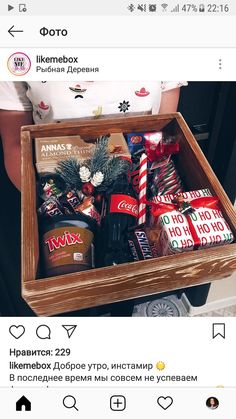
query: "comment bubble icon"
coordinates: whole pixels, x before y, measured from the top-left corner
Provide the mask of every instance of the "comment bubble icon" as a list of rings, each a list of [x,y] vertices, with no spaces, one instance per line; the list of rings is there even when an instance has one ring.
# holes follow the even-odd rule
[[[45,325],[42,325],[38,326],[36,330],[36,334],[39,339],[51,339],[51,328],[50,330],[49,326]]]

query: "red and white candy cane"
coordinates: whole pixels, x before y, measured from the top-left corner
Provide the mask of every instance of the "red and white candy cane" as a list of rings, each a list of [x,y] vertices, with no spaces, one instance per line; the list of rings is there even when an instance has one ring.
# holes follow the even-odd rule
[[[141,156],[140,160],[139,177],[139,202],[138,221],[138,225],[144,224],[146,221],[146,204],[147,184],[147,156],[144,152]]]

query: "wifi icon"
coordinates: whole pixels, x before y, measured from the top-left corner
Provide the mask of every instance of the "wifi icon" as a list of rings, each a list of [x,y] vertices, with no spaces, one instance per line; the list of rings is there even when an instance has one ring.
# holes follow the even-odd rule
[[[168,4],[164,3],[165,4],[161,4],[162,10],[164,12],[168,11],[167,10]]]

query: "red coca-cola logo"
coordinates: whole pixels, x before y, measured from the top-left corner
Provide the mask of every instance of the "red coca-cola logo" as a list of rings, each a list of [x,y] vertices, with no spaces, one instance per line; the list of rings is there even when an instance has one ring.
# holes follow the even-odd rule
[[[118,205],[118,209],[123,211],[124,210],[132,213],[133,214],[138,215],[138,209],[137,204],[130,204],[132,203],[125,201],[127,200],[125,200],[121,201]]]
[[[111,196],[110,205],[110,213],[123,213],[136,217],[138,217],[138,201],[134,198],[128,195],[118,194]]]

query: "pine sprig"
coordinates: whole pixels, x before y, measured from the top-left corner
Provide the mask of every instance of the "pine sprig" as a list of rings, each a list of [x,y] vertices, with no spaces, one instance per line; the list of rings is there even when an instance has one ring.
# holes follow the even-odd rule
[[[93,174],[100,171],[103,173],[107,163],[107,161],[110,157],[108,151],[108,143],[109,137],[105,136],[99,138],[97,142],[92,156],[90,160],[90,164],[89,165],[91,173]]]
[[[56,171],[62,178],[65,182],[68,190],[74,189],[77,190],[81,190],[82,184],[82,182],[79,175],[80,166],[80,162],[79,162],[74,158],[68,158],[70,159],[63,160],[59,162]]]
[[[127,174],[130,167],[130,162],[114,156],[109,155],[108,146],[109,137],[104,136],[99,138],[96,145],[92,156],[89,160],[82,162],[77,161],[75,158],[70,158],[59,162],[56,171],[66,183],[67,190],[81,190],[86,178],[86,167],[90,172],[90,181],[95,185],[97,192],[103,192],[109,189],[114,182],[118,180],[121,175]],[[81,180],[80,169],[83,175]]]
[[[118,158],[113,156],[107,160],[107,163],[103,173],[104,174],[104,178],[103,182],[98,188],[99,191],[104,191],[109,188],[109,187],[113,182],[117,181],[118,178],[125,173],[127,173],[130,166],[130,165],[129,161]]]

